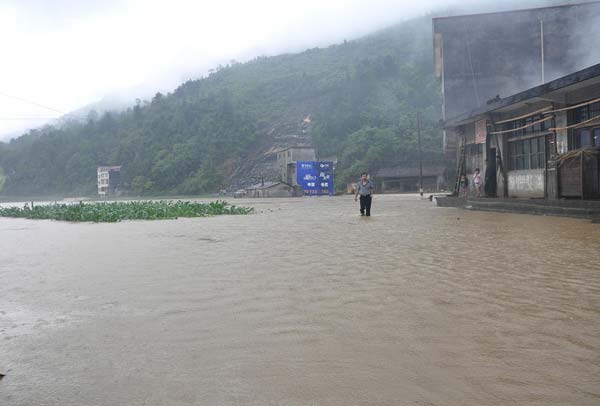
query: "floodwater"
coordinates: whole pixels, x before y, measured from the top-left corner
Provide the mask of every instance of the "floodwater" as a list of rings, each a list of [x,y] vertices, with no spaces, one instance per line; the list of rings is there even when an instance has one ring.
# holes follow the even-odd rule
[[[257,208],[254,215],[110,224],[80,224],[0,218],[0,374],[0,406],[62,405],[257,405],[413,405],[417,406],[460,405],[600,405],[600,226],[583,220],[436,208],[414,196],[383,196],[374,197],[372,218],[361,218],[351,197],[259,200],[243,201]]]

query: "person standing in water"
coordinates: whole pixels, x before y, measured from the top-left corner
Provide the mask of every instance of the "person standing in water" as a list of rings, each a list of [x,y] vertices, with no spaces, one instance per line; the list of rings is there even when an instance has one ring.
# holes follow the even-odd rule
[[[372,181],[368,179],[368,176],[366,172],[363,172],[357,186],[355,197],[355,201],[357,201],[360,195],[360,210],[361,216],[370,216],[371,207],[372,201],[372,195],[375,189],[375,187]]]

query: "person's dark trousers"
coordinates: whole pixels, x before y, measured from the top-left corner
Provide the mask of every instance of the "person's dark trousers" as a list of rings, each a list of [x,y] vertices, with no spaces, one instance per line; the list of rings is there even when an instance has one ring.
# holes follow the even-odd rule
[[[367,195],[365,196],[361,195],[360,198],[360,211],[361,215],[364,215],[366,211],[366,216],[370,216],[371,205],[372,201],[372,197],[371,195]]]

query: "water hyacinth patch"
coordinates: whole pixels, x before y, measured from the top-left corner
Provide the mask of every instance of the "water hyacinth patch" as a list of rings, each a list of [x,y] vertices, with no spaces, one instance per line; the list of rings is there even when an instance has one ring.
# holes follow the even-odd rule
[[[175,219],[179,217],[201,217],[221,215],[239,215],[252,213],[253,208],[238,207],[223,201],[217,201],[209,203],[200,203],[185,201],[133,201],[129,202],[112,202],[65,204],[37,205],[32,208],[27,206],[23,208],[15,207],[0,208],[0,217],[11,217],[33,219],[47,219],[77,222],[118,222],[124,220],[146,220]]]

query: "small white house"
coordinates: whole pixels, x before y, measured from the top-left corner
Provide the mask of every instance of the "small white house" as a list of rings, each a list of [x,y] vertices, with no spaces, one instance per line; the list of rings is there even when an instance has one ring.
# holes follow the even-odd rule
[[[97,169],[97,173],[98,195],[103,196],[114,195],[117,191],[120,185],[121,178],[120,176],[121,166],[99,166]]]

